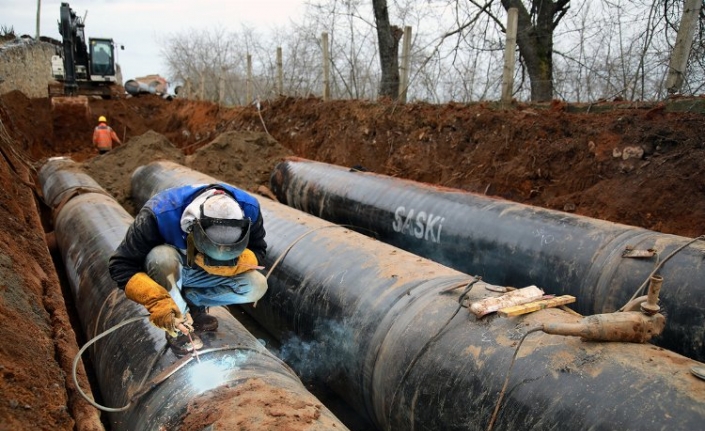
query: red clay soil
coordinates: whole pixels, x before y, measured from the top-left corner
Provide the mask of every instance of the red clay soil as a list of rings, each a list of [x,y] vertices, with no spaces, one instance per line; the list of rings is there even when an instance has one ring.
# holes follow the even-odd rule
[[[33,183],[42,160],[52,156],[71,156],[130,211],[129,176],[135,167],[160,157],[175,160],[254,192],[268,184],[269,171],[283,157],[292,155],[345,166],[361,165],[370,171],[494,196],[531,205],[555,209],[688,237],[705,235],[705,117],[697,112],[673,112],[675,103],[639,106],[616,102],[578,108],[559,103],[542,106],[516,105],[504,110],[488,104],[398,104],[379,102],[281,98],[264,104],[260,113],[254,106],[227,108],[206,102],[161,99],[153,95],[113,100],[91,100],[87,109],[81,105],[53,109],[49,99],[29,99],[17,91],[0,96],[0,218],[0,344],[0,431],[33,429],[70,430],[99,429],[97,413],[76,395],[70,376],[70,364],[77,350],[76,338],[45,239],[46,220],[39,216],[45,209]],[[107,155],[97,156],[90,141],[97,116],[104,115],[125,144]],[[704,101],[695,99],[679,104],[699,108]]]
[[[262,380],[254,378],[239,383],[234,387],[221,387],[195,398],[188,408],[188,417],[181,426],[182,430],[200,431],[212,424],[214,429],[245,431],[275,430],[280,431],[310,431],[314,430],[333,431],[340,428],[337,424],[321,413],[322,405],[315,397],[293,399],[291,395],[281,388],[272,387]],[[242,416],[232,413],[241,411],[247,412]]]

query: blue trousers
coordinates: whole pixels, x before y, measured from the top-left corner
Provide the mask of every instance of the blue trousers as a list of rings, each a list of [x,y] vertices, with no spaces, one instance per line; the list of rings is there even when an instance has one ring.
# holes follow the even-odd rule
[[[215,306],[252,303],[258,301],[267,291],[267,281],[265,276],[256,270],[250,270],[232,277],[213,275],[198,267],[190,268],[185,265],[186,256],[177,249],[169,245],[161,245],[152,249],[145,259],[145,270],[150,277],[166,289],[184,314],[189,311],[189,307]]]

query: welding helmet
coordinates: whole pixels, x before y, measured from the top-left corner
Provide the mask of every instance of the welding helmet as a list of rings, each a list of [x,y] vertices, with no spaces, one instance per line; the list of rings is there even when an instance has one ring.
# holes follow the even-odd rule
[[[210,266],[233,266],[237,264],[237,259],[246,248],[249,240],[251,222],[249,218],[246,218],[239,204],[233,197],[221,190],[215,190],[212,194],[206,197],[200,204],[198,216],[193,220],[191,235],[192,234],[194,247],[204,255],[204,262]]]
[[[99,124],[101,122],[107,122],[107,120],[105,116],[100,116],[98,119]]]

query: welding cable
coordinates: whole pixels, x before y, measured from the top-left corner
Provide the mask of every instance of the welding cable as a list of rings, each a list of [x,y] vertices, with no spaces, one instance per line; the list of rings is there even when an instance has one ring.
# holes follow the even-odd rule
[[[488,425],[487,431],[492,431],[497,416],[510,379],[511,373],[517,357],[519,349],[526,338],[530,333],[538,332],[543,330],[543,326],[538,326],[540,327],[535,327],[527,331],[522,337],[516,347],[502,388],[499,395],[495,409]]]
[[[107,335],[124,326],[142,320],[149,315],[144,316],[140,316],[128,319],[112,327],[88,341],[79,351],[75,357],[73,362],[72,373],[73,381],[80,395],[93,406],[103,411],[110,412],[119,412],[127,410],[130,406],[131,402],[126,405],[126,406],[118,408],[112,408],[103,406],[98,404],[85,394],[78,383],[77,374],[77,367],[83,353],[95,342]]]
[[[449,318],[440,328],[433,337],[431,337],[417,353],[407,367],[393,393],[389,406],[390,406],[389,417],[391,417],[391,410],[393,409],[395,400],[401,386],[407,377],[413,367],[419,359],[438,338],[458,313],[464,306],[463,301],[475,284],[483,278],[479,276],[475,276],[465,287],[464,291],[461,294],[458,299],[459,304],[455,311]],[[440,292],[442,294],[448,290]]]
[[[87,342],[79,351],[73,361],[72,374],[73,381],[80,395],[94,407],[100,410],[108,412],[121,412],[126,410],[132,406],[137,400],[159,385],[193,360],[198,356],[195,354],[185,356],[157,375],[146,385],[142,383],[139,390],[133,395],[127,405],[117,408],[103,406],[97,403],[88,396],[81,388],[78,382],[77,375],[77,369],[78,363],[83,353],[92,345],[100,339],[122,327],[149,317],[149,315],[143,315],[128,319],[110,328]],[[256,352],[262,351],[252,347],[242,346],[224,346],[200,350],[197,355],[200,356],[210,353],[229,350],[246,350]],[[272,356],[283,365],[290,369],[282,360],[275,356]]]
[[[329,228],[341,227],[349,229],[355,227],[351,225],[335,225],[330,225],[322,226],[313,229],[302,234],[291,242],[274,262],[269,270],[265,276],[266,279],[269,279],[269,277],[274,270],[294,246],[295,244],[308,235],[312,233],[322,229]],[[251,305],[256,309],[257,304],[257,300]]]
[[[261,102],[259,96],[257,96],[253,103],[256,106],[259,118],[260,118],[262,125],[266,134],[272,137],[267,128],[261,112]]]
[[[663,266],[666,262],[679,252],[690,245],[699,240],[705,240],[705,235],[701,235],[684,244],[669,254],[666,258],[661,261],[657,261],[656,265],[649,275],[647,276],[645,281],[641,284],[626,304],[619,309],[618,312],[624,311],[626,306],[638,296],[645,288],[651,279]],[[657,253],[657,258],[659,256]]]
[[[139,321],[149,316],[149,314],[128,319],[112,327],[91,339],[80,349],[73,361],[72,374],[74,383],[80,395],[88,402],[97,409],[108,412],[121,412],[127,410],[132,404],[135,399],[143,395],[163,381],[188,363],[194,356],[190,355],[187,360],[174,369],[171,373],[164,377],[152,382],[149,386],[141,385],[141,389],[137,391],[128,404],[122,407],[116,408],[103,406],[97,403],[88,396],[81,388],[77,379],[77,369],[78,363],[83,353],[92,345],[97,341],[125,325]],[[273,264],[266,276],[267,279],[273,270],[294,246],[299,241],[309,234],[321,229],[335,227],[342,227],[349,228],[353,226],[341,225],[329,225],[320,227],[306,232],[294,240],[277,259]],[[201,354],[219,350],[236,349],[245,349],[242,347],[228,347],[224,348],[220,348],[201,350]],[[112,295],[104,301],[99,313],[101,314],[105,304]],[[281,359],[277,359],[289,368]]]
[[[272,265],[268,272],[267,272],[266,276],[267,280],[273,271],[284,258],[293,247],[297,243],[305,237],[310,234],[319,230],[329,228],[333,228],[340,227],[350,229],[352,230],[357,229],[367,230],[371,233],[376,236],[376,232],[361,227],[357,227],[353,225],[336,224],[330,225],[322,226],[315,228],[302,234],[291,242],[279,256]]]

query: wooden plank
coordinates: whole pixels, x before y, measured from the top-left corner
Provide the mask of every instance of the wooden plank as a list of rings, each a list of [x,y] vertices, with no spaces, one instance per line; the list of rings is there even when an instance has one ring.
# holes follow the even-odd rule
[[[469,308],[472,313],[479,317],[498,311],[500,309],[527,303],[541,299],[544,295],[544,291],[534,285],[530,286],[508,292],[500,296],[487,297],[472,303]]]
[[[536,301],[525,304],[509,307],[498,310],[498,314],[503,317],[512,317],[537,311],[542,309],[556,307],[576,302],[576,297],[569,295],[564,295],[557,297]]]

